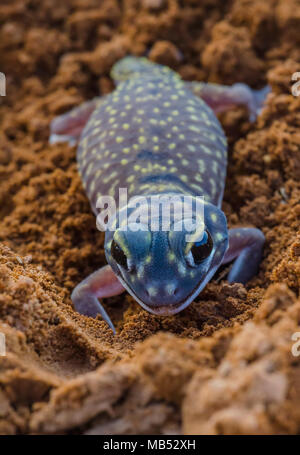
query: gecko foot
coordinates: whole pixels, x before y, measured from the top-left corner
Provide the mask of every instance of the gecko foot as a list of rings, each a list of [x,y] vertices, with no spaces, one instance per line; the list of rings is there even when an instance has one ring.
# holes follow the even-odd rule
[[[73,303],[75,310],[86,316],[95,318],[99,313],[115,334],[116,332],[114,325],[100,302],[99,302],[98,298],[105,298],[121,294],[124,290],[124,288],[114,273],[109,265],[107,265],[91,274],[75,287],[71,295],[71,299]]]

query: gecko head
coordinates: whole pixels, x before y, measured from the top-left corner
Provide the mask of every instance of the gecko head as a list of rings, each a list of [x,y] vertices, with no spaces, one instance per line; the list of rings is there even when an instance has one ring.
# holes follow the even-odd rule
[[[169,229],[164,229],[164,224],[159,222],[159,229],[154,229],[147,223],[139,223],[128,221],[126,229],[122,228],[117,229],[113,232],[107,233],[105,247],[107,260],[125,288],[143,308],[152,313],[160,315],[168,315],[177,313],[189,305],[205,286],[221,264],[228,245],[227,225],[225,216],[221,210],[209,203],[203,203],[203,209],[199,214],[194,211],[186,215],[180,214],[171,224]],[[158,217],[161,222],[164,216],[162,211]]]

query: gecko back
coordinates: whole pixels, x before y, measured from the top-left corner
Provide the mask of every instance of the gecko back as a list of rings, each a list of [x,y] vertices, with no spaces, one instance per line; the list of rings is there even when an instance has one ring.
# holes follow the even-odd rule
[[[178,75],[168,68],[153,64],[144,60],[134,59],[129,57],[118,63],[112,71],[118,86],[113,93],[105,97],[97,106],[83,131],[77,153],[77,157],[80,173],[94,212],[97,198],[101,195],[110,195],[118,199],[118,188],[127,187],[129,196],[169,192],[178,192],[186,194],[201,195],[214,204],[219,205],[222,199],[226,172],[226,139],[218,121],[211,109],[188,89]]]

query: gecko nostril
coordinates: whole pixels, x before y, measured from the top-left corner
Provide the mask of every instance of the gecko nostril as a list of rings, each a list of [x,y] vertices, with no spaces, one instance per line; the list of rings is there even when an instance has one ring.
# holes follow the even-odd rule
[[[154,286],[150,286],[146,288],[146,293],[148,297],[155,297],[158,293],[158,288]]]
[[[178,291],[178,290],[177,286],[173,283],[169,283],[165,288],[166,293],[171,296],[176,295]]]

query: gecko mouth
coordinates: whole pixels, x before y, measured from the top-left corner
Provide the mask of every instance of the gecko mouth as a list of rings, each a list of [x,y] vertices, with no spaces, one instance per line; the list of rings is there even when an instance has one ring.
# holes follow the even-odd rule
[[[163,304],[153,305],[149,302],[150,303],[146,303],[139,298],[129,285],[125,282],[123,278],[119,275],[118,277],[124,287],[127,291],[144,309],[153,314],[160,316],[166,316],[173,315],[181,311],[189,305],[194,299],[202,289],[202,282],[192,291],[183,299],[177,302],[171,302],[167,304]]]
[[[200,284],[183,299],[181,301],[172,303],[164,304],[159,304],[156,306],[149,305],[143,302],[141,302],[135,297],[145,309],[155,315],[164,316],[173,315],[181,311],[189,305],[194,299],[202,289]]]
[[[175,314],[183,309],[182,305],[184,305],[186,301],[187,300],[183,300],[182,302],[176,303],[164,304],[166,305],[151,306],[151,307],[146,304],[144,304],[144,308],[146,309],[153,314],[161,316],[166,316]]]

